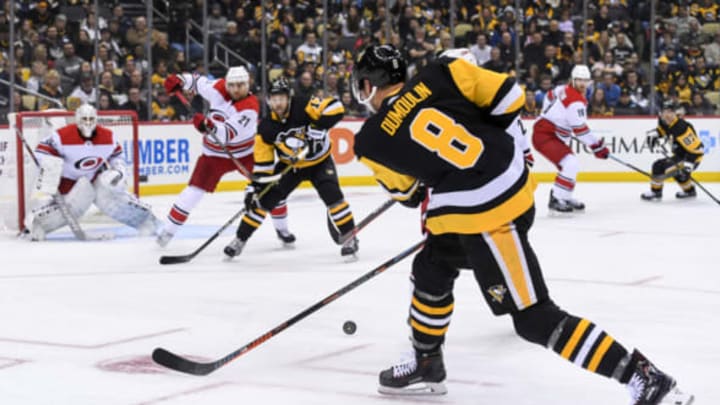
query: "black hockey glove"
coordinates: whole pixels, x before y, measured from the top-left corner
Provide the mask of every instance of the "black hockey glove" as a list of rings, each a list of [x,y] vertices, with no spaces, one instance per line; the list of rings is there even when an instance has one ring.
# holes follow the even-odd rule
[[[410,208],[417,208],[424,200],[427,194],[427,187],[423,184],[419,184],[416,189],[413,193],[408,199],[403,201],[398,201],[403,205]]]
[[[262,189],[263,185],[259,183],[253,182],[246,187],[245,191],[245,195],[244,202],[246,211],[249,212],[257,208],[263,209],[260,205],[259,199],[257,193]]]

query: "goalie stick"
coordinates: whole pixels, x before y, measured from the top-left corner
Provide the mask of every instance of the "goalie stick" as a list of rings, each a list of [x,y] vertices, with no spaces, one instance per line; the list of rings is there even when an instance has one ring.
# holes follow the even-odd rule
[[[395,204],[396,200],[392,199],[389,199],[380,206],[370,213],[351,230],[345,234],[340,234],[338,229],[333,222],[328,211],[327,224],[331,236],[334,242],[339,245],[343,245],[358,234],[361,230],[392,206]]]
[[[259,346],[288,328],[378,275],[421,248],[425,244],[423,240],[408,248],[387,261],[304,310],[231,353],[214,361],[202,363],[191,360],[173,353],[163,348],[157,348],[152,352],[152,357],[155,362],[170,369],[189,374],[203,376],[211,373]]]
[[[160,257],[159,262],[161,264],[176,264],[189,262],[193,259],[217,238],[226,229],[241,216],[246,212],[244,207],[237,212],[224,224],[207,240],[202,245],[192,252],[188,254],[175,256],[165,255]],[[272,180],[258,193],[257,198],[261,198],[265,194],[280,181],[281,177],[293,169],[293,165],[287,165],[281,172],[271,177],[275,178]],[[301,161],[309,150],[303,149],[298,154],[296,158]]]
[[[52,194],[52,199],[57,205],[61,214],[66,221],[68,226],[75,237],[79,240],[85,241],[96,240],[109,240],[114,238],[115,234],[89,234],[84,231],[80,225],[77,218],[72,213],[66,203],[63,196],[57,191],[56,193]],[[16,135],[21,141],[32,160],[38,169],[42,169],[40,163],[36,155],[21,132],[17,129]]]

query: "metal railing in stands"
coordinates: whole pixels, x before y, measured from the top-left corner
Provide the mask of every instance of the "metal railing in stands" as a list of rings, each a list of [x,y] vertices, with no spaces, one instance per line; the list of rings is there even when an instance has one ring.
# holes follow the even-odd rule
[[[230,63],[230,57],[234,58],[243,64],[247,66],[251,65],[249,61],[231,49],[221,42],[216,42],[213,49],[213,62],[216,62],[223,66],[226,70],[237,63]],[[219,57],[221,52],[224,58]]]

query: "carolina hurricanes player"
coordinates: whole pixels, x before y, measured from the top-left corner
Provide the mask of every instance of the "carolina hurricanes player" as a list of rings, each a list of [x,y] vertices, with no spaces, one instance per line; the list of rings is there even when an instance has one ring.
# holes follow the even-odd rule
[[[181,193],[171,209],[164,227],[156,242],[161,246],[166,246],[180,227],[184,224],[193,208],[198,204],[205,192],[213,192],[223,175],[238,169],[217,141],[222,142],[237,160],[251,173],[253,169],[253,146],[257,127],[259,104],[257,97],[249,92],[249,75],[246,69],[242,66],[230,68],[223,79],[213,80],[194,74],[171,75],[164,81],[164,86],[169,95],[181,90],[195,92],[208,101],[210,108],[207,115],[200,113],[194,114],[193,123],[197,130],[204,135],[203,142],[203,153],[198,160],[188,185]],[[295,240],[295,236],[289,232],[287,222],[287,204],[281,200],[271,213],[278,237],[287,245],[291,245]]]
[[[84,214],[93,202],[104,213],[115,220],[137,229],[143,234],[154,233],[160,224],[147,204],[140,202],[137,197],[128,192],[125,180],[127,175],[123,155],[123,150],[110,129],[97,124],[97,112],[94,107],[84,104],[75,111],[76,123],[65,126],[53,132],[39,143],[35,150],[40,166],[40,171],[30,203],[35,207],[25,219],[25,227],[31,239],[36,241],[45,239],[46,234],[64,226],[67,222],[58,205],[51,197],[57,193],[62,194],[72,216],[78,218]]]
[[[543,107],[539,119],[535,122],[532,140],[535,149],[558,167],[559,170],[550,194],[549,209],[560,212],[571,212],[575,210],[584,210],[585,205],[571,196],[573,192],[579,167],[578,159],[569,146],[572,136],[590,147],[597,158],[608,159],[609,151],[602,139],[598,140],[591,132],[587,125],[586,102],[584,95],[591,79],[588,67],[584,65],[576,65],[571,72],[571,83],[558,86],[548,92],[543,102]]]

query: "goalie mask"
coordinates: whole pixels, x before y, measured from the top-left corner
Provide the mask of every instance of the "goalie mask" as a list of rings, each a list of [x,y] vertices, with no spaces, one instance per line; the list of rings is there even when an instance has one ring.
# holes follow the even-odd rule
[[[93,135],[96,128],[97,120],[97,112],[95,108],[88,104],[83,104],[76,110],[75,115],[75,121],[78,128],[83,138],[88,139],[92,138]]]
[[[379,88],[389,85],[400,83],[406,81],[407,69],[407,64],[397,49],[391,45],[374,45],[369,47],[359,55],[358,61],[353,70],[351,83],[354,96],[358,102],[366,106],[371,111],[375,112],[370,103]],[[371,89],[367,96],[363,97],[366,82],[370,83]]]

